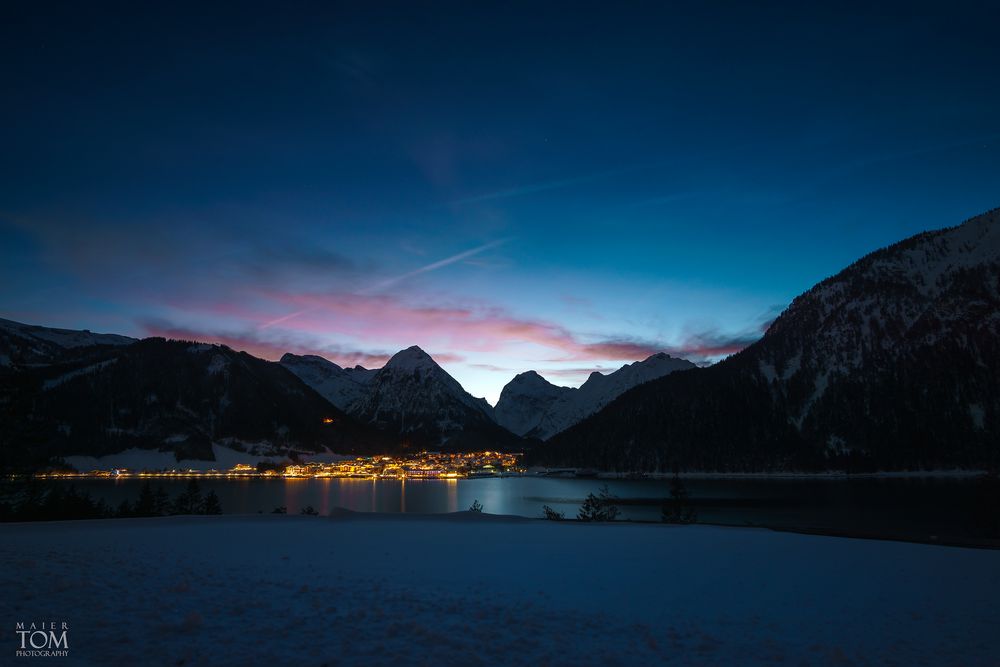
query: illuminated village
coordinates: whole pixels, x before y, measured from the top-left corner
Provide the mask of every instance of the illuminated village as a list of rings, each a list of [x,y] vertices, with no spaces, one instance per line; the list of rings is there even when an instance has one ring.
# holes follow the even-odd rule
[[[359,457],[332,462],[294,462],[250,464],[240,463],[227,470],[172,469],[168,470],[135,470],[123,468],[79,472],[53,471],[34,475],[40,479],[71,478],[155,478],[159,477],[254,478],[358,478],[381,479],[451,479],[523,475],[524,470],[520,465],[521,453],[509,453],[488,451],[459,453],[425,452],[405,457],[382,456]]]

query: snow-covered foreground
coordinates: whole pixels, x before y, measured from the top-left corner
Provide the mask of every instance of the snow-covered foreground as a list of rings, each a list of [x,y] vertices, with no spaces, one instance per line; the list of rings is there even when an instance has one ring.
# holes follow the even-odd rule
[[[805,664],[996,665],[1000,659],[1000,552],[703,526],[560,523],[464,514],[439,516],[390,515],[181,517],[0,525],[0,599],[3,664],[16,664],[14,626],[17,621],[68,622],[70,657],[49,660],[69,664],[313,664],[458,665]]]

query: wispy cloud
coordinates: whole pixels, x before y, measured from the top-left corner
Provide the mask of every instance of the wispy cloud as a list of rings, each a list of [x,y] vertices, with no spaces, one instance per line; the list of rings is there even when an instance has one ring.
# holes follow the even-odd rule
[[[515,187],[458,199],[450,201],[450,205],[458,206],[516,197],[589,183],[614,174],[616,172],[604,172],[573,178],[561,179]]]
[[[740,351],[760,339],[760,333],[748,333],[728,334],[717,331],[706,331],[687,336],[679,345],[672,346],[666,349],[669,354],[697,362],[706,362],[734,354]]]
[[[659,168],[669,163],[668,161],[657,161],[655,162],[630,165],[572,177],[538,182],[494,191],[452,200],[448,205],[457,206],[486,202],[523,196],[543,192],[573,187],[601,181],[625,174]]]
[[[253,334],[241,334],[244,344],[267,350],[270,357],[276,353],[270,341],[288,341],[302,347],[301,341],[346,340],[369,340],[400,347],[418,344],[426,349],[457,350],[467,353],[501,353],[557,362],[617,360],[632,361],[645,358],[666,348],[659,343],[622,337],[579,334],[551,321],[517,317],[498,307],[482,303],[462,305],[415,304],[396,295],[384,294],[367,295],[351,293],[318,295],[270,291],[249,295],[238,308],[228,302],[177,309],[199,318],[243,322]],[[296,316],[268,317],[264,313],[286,309]],[[187,330],[195,339],[198,332]],[[214,334],[209,330],[201,338]],[[320,347],[314,342],[305,346]]]
[[[683,357],[699,363],[707,363],[737,353],[759,340],[766,332],[783,308],[779,306],[773,306],[759,316],[757,324],[739,332],[725,332],[715,328],[704,328],[688,332],[679,345],[672,346],[666,350],[670,354]]]
[[[380,291],[392,286],[420,275],[428,273],[468,259],[486,251],[500,246],[506,243],[511,239],[498,239],[426,265],[400,275],[383,280],[361,292],[368,293]]]
[[[510,239],[499,239],[428,264],[406,273],[383,280],[367,288],[358,291],[358,295],[368,295],[385,290],[393,286],[423,274],[429,273],[460,262],[468,262],[469,258],[507,243]],[[321,300],[313,305],[297,310],[259,324],[258,329],[267,329],[290,321],[317,310],[328,307],[326,303]]]
[[[366,367],[379,367],[385,364],[392,355],[388,353],[376,353],[322,344],[316,341],[307,342],[291,337],[262,337],[258,331],[250,330],[242,332],[223,332],[193,328],[174,325],[164,320],[150,319],[139,322],[146,335],[178,340],[187,340],[224,345],[236,350],[245,352],[264,359],[277,360],[285,353],[318,355],[345,367],[360,365]]]

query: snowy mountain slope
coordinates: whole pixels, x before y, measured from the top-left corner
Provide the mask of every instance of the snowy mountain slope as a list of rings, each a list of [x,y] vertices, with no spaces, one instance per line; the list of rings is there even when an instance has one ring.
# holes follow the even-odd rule
[[[994,466],[1000,464],[1000,208],[973,218],[958,227],[923,233],[870,254],[796,298],[758,342],[713,367],[665,377],[629,391],[595,415],[552,439],[539,460],[622,469],[669,469],[673,467],[737,470],[799,467],[865,469],[930,468],[944,466]]]
[[[296,355],[287,353],[281,357],[280,363],[338,408],[349,413],[353,405],[364,398],[367,393],[371,381],[377,373],[377,369],[372,370],[357,366],[353,368],[343,368],[336,364],[316,355]]]
[[[45,327],[25,324],[0,318],[0,368],[14,368],[28,365],[49,363],[63,355],[64,350],[98,346],[119,346],[133,344],[137,339],[114,334],[97,334],[84,330],[80,331]]]
[[[580,388],[556,387],[533,371],[516,376],[503,390],[496,407],[497,422],[517,434],[545,440],[593,414],[631,388],[679,370],[693,369],[697,367],[691,362],[659,352],[642,361],[627,364],[607,376],[595,371]]]
[[[861,375],[889,367],[898,360],[913,360],[937,354],[943,361],[951,354],[980,368],[994,361],[990,357],[1000,335],[1000,210],[994,210],[953,228],[921,234],[871,254],[797,298],[770,328],[756,354],[760,375],[784,389],[796,427],[808,431],[813,410],[824,419],[824,394],[852,384]],[[956,385],[957,394],[967,394],[969,405],[978,405],[977,392],[966,392]],[[830,447],[843,445],[834,433]]]
[[[495,416],[498,423],[515,434],[526,436],[537,429],[541,420],[562,397],[577,390],[551,384],[535,371],[527,371],[516,376],[504,387],[495,408]]]

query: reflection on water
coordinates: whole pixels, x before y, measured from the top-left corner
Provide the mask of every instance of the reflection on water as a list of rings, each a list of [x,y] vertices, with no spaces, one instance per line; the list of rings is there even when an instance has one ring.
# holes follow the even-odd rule
[[[247,479],[200,479],[202,491],[215,490],[225,513],[267,513],[282,505],[293,515],[310,505],[324,515],[339,507],[362,512],[444,513],[465,510],[477,499],[488,513],[539,517],[544,504],[573,518],[587,494],[606,484],[621,500],[622,519],[659,521],[660,503],[669,493],[668,481],[642,480],[563,479],[526,476],[522,477],[449,480],[323,478]],[[693,479],[685,481],[701,521],[710,523],[846,530],[879,533],[955,534],[955,519],[969,512],[974,484],[964,479],[896,479]],[[114,506],[125,499],[137,499],[142,479],[112,480],[47,481],[51,484],[73,484]],[[174,496],[185,487],[187,480],[154,479],[153,488],[162,485]]]

